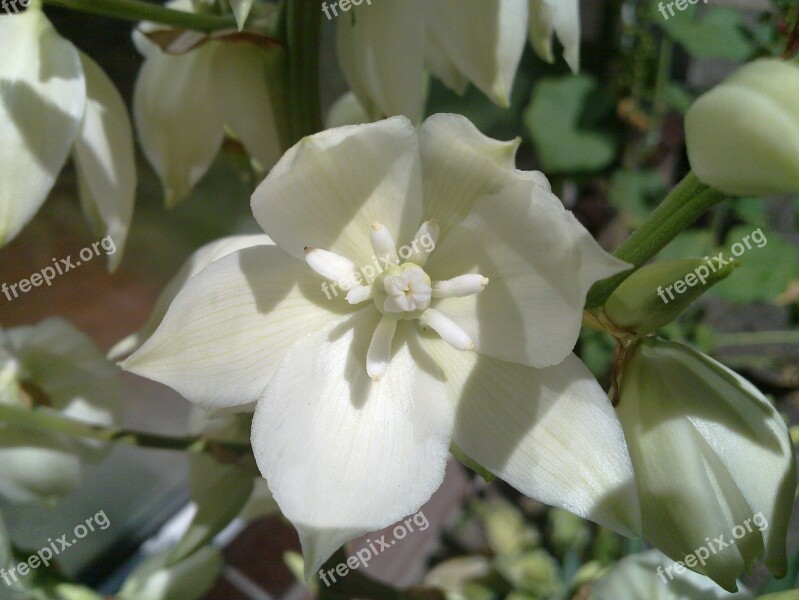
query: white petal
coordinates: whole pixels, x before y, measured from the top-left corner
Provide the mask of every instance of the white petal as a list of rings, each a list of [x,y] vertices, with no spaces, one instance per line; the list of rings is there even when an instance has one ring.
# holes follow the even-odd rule
[[[84,54],[80,53],[81,64],[85,74],[87,99],[85,112],[79,133],[75,143],[74,154],[82,204],[96,232],[110,237],[116,249],[109,257],[109,270],[113,272],[120,264],[133,213],[136,188],[136,175],[132,128],[125,104],[114,85],[97,64]]]
[[[265,51],[247,43],[226,43],[218,42],[212,65],[213,75],[211,86],[224,122],[242,143],[261,170],[266,171],[276,164],[282,153],[267,83],[269,73],[267,56]]]
[[[525,0],[436,0],[429,5],[427,22],[429,34],[443,53],[471,82],[494,102],[505,107],[510,106],[510,94],[514,79],[526,42],[528,8]]]
[[[303,263],[286,254],[274,246],[255,246],[225,256],[191,279],[175,298],[157,331],[122,366],[127,370],[170,386],[192,402],[209,407],[223,407],[247,404],[258,398],[276,370],[285,354],[296,340],[342,318],[343,311],[354,310],[342,299],[326,300],[320,286],[324,281]]]
[[[218,152],[224,136],[224,126],[215,102],[211,101],[212,64],[216,47],[212,44],[206,44],[185,54],[174,56],[168,55],[157,49],[150,51],[141,68],[134,88],[133,109],[135,122],[140,142],[145,155],[162,181],[167,206],[174,206],[184,198],[207,171]]]
[[[81,464],[79,458],[72,452],[72,444],[58,436],[34,430],[22,430],[0,425],[0,496],[16,503],[26,503],[56,500],[69,494],[79,486],[81,478]]]
[[[381,222],[396,240],[410,239],[421,220],[421,171],[416,130],[406,118],[398,117],[372,124],[343,127],[323,132],[303,139],[286,153],[253,195],[252,202],[253,213],[261,226],[280,247],[297,258],[304,258],[304,247],[322,248],[352,259],[359,268],[374,263],[369,234],[373,223]]]
[[[453,61],[439,45],[436,39],[428,33],[425,48],[425,66],[431,73],[437,77],[448,87],[459,95],[463,95],[468,88],[469,80],[467,76],[460,71]]]
[[[486,137],[464,116],[449,114],[436,114],[426,119],[419,133],[422,159],[424,195],[424,218],[436,220],[441,228],[442,235],[468,215],[475,201],[481,197],[496,192],[508,183],[520,179],[515,170],[515,156],[520,140],[503,142]]]
[[[425,95],[424,52],[425,31],[424,22],[424,2],[420,0],[404,0],[400,2],[388,2],[379,0],[353,8],[351,13],[338,13],[338,54],[340,64],[348,83],[372,118],[377,119],[388,116],[403,115],[415,123],[421,122]]]
[[[86,104],[85,82],[78,53],[74,46],[59,36],[39,9],[32,8],[17,15],[0,17],[0,37],[3,41],[3,56],[0,64],[0,182],[0,247],[14,238],[36,213],[45,200],[66,160],[76,137]]]
[[[470,457],[524,494],[547,504],[558,506],[627,535],[639,530],[640,526],[632,468],[623,433],[610,401],[585,366],[572,354],[558,366],[538,369],[491,359],[472,353],[457,352],[437,339],[424,339],[423,344],[446,374],[449,397],[456,405],[455,428],[452,440]]]
[[[187,281],[217,260],[236,251],[256,245],[274,245],[267,235],[258,235],[241,235],[225,237],[205,245],[194,252],[164,288],[158,298],[146,323],[135,333],[128,336],[116,344],[108,351],[108,359],[117,360],[130,354],[141,346],[156,330],[165,316],[170,305]]]
[[[252,8],[254,0],[229,0],[232,9],[238,25],[239,30],[243,29],[248,16]]]
[[[541,368],[559,363],[572,351],[579,333],[586,293],[594,282],[624,270],[629,266],[603,251],[588,232],[553,194],[547,192],[530,180],[522,180],[492,196],[484,197],[474,204],[472,214],[439,243],[425,267],[433,280],[454,273],[481,273],[491,282],[481,294],[469,297],[443,299],[433,307],[448,316],[464,329],[474,342],[476,351],[497,358]]]
[[[310,577],[339,546],[361,534],[380,529],[418,510],[443,481],[452,424],[452,407],[447,405],[441,373],[429,357],[419,349],[413,323],[400,322],[394,344],[395,352],[386,376],[374,383],[366,373],[363,362],[379,313],[359,312],[352,323],[305,338],[294,347],[258,404],[253,425],[252,442],[256,460],[283,512],[298,529],[305,557],[306,577]]]
[[[564,49],[564,58],[574,73],[580,70],[580,25],[579,0],[530,0],[530,42],[538,55],[549,63],[554,62],[552,47],[553,34],[556,34]]]
[[[326,129],[331,129],[337,127],[348,125],[356,125],[368,123],[372,120],[358,100],[357,96],[352,92],[347,92],[338,99],[329,110],[325,126]]]

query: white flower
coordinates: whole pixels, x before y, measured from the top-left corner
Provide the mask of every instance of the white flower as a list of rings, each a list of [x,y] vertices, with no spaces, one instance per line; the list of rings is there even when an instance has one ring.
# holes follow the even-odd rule
[[[735,591],[736,578],[765,550],[765,564],[780,578],[787,572],[786,535],[797,483],[794,451],[786,424],[768,400],[752,384],[714,360],[679,343],[649,338],[642,341],[624,370],[617,410],[628,442],[640,498],[643,536],[675,561],[683,561],[690,568],[709,577],[728,590]],[[685,557],[705,555],[702,561]]]
[[[677,573],[671,570],[671,577],[663,570],[673,562],[660,552],[654,549],[646,552],[630,555],[621,560],[593,585],[590,600],[748,600],[754,597],[743,585],[737,593],[727,592],[708,578],[688,570]]]
[[[627,533],[639,527],[630,463],[619,424],[604,392],[572,351],[579,331],[586,292],[594,282],[629,267],[604,252],[554,195],[542,173],[516,171],[513,160],[518,143],[487,139],[462,116],[436,114],[417,131],[405,117],[329,130],[304,139],[287,152],[252,197],[254,216],[276,244],[244,249],[222,258],[188,281],[171,305],[159,329],[123,366],[128,370],[172,386],[190,400],[209,407],[230,407],[258,400],[251,438],[256,458],[283,513],[299,530],[309,575],[344,542],[416,512],[442,482],[450,444],[453,440],[468,456],[526,494]]]
[[[119,251],[109,255],[109,269],[113,271],[119,265],[133,212],[136,182],[132,132],[124,102],[110,80],[94,62],[56,32],[35,2],[24,13],[0,19],[0,37],[3,41],[4,54],[0,66],[0,192],[0,246],[11,241],[33,217],[44,202],[71,152],[75,163],[83,208],[96,233],[110,236]]]
[[[91,340],[64,320],[51,317],[34,326],[18,327],[0,331],[0,403],[29,407],[41,405],[49,407],[72,419],[102,425],[112,425],[119,418],[119,393],[116,369],[108,363]],[[14,502],[52,501],[72,492],[80,483],[82,461],[97,459],[105,453],[105,445],[93,441],[70,438],[58,433],[20,428],[7,424],[0,424],[0,495]]]
[[[350,13],[338,13],[338,50],[339,60],[349,85],[373,120],[392,115],[404,115],[416,122],[421,121],[426,90],[425,68],[455,91],[462,94],[471,82],[499,106],[509,106],[511,89],[524,48],[529,24],[530,40],[536,52],[548,61],[553,62],[552,39],[555,32],[565,47],[565,57],[574,72],[579,69],[579,4],[577,0],[404,0],[400,2],[388,0],[375,0],[352,7]]]
[[[133,38],[145,58],[134,88],[133,109],[135,123],[142,149],[161,180],[167,205],[171,207],[182,201],[207,171],[221,148],[227,128],[239,139],[259,169],[266,170],[272,167],[280,156],[280,146],[266,80],[270,57],[266,51],[252,43],[204,40],[196,47],[181,54],[169,54],[138,32]],[[191,12],[191,0],[178,0],[167,4],[171,8]]]

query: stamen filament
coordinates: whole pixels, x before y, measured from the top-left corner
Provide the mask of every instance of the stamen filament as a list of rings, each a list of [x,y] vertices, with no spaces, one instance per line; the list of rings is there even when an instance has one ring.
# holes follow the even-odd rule
[[[349,290],[358,285],[357,280],[357,272],[355,264],[347,258],[332,252],[315,248],[305,247],[305,259],[308,265],[317,273],[328,280],[336,283],[345,291]]]
[[[394,264],[398,264],[399,260],[395,241],[389,231],[381,223],[374,223],[372,226],[370,237],[372,247],[377,258],[379,259],[383,258],[387,262]]]
[[[367,374],[376,382],[385,375],[388,369],[391,357],[391,348],[397,325],[397,321],[389,317],[383,317],[378,324],[374,333],[367,352]]]
[[[466,332],[460,326],[443,314],[436,310],[432,309],[427,309],[420,317],[420,322],[437,332],[441,337],[445,341],[458,350],[470,351],[474,349],[474,344]]]
[[[411,253],[407,260],[419,266],[423,266],[434,249],[440,233],[440,227],[434,218],[423,223],[416,234],[411,245]]]
[[[479,274],[466,274],[443,281],[438,281],[433,283],[432,293],[433,297],[440,298],[465,297],[477,294],[483,291],[489,282],[489,279]]]

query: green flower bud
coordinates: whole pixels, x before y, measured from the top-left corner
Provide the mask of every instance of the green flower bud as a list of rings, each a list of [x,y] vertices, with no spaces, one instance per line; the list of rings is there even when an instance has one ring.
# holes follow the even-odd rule
[[[220,574],[223,562],[220,550],[211,546],[206,546],[175,565],[167,565],[168,553],[157,554],[142,563],[127,579],[118,595],[119,600],[196,600],[202,597],[213,585]]]
[[[649,551],[627,556],[616,564],[593,585],[590,600],[750,600],[754,596],[744,588],[735,593],[725,591],[708,578],[686,570],[670,579],[663,580],[658,573],[658,568],[662,574],[663,565],[669,562],[668,558],[655,549]]]
[[[483,520],[487,542],[493,553],[499,556],[508,555],[515,555],[530,547],[538,544],[539,540],[538,532],[526,524],[523,515],[519,509],[507,502],[500,500],[485,503]]]
[[[745,65],[728,79],[699,98],[692,106],[686,115],[686,140],[689,159],[695,175],[706,184],[730,195],[767,195],[799,192],[799,65],[775,59],[761,59]]]
[[[717,269],[702,258],[690,258],[663,261],[643,266],[623,282],[607,300],[604,308],[606,314],[614,324],[626,330],[642,335],[652,332],[674,321],[682,312],[711,287],[728,276],[734,268],[733,262]]]
[[[447,600],[476,600],[489,599],[493,597],[493,592],[478,582],[490,575],[492,571],[490,561],[484,556],[475,556],[458,557],[444,561],[430,570],[424,580],[424,585],[438,588],[444,591]]]
[[[515,558],[507,557],[502,557],[497,560],[497,569],[517,590],[530,593],[537,597],[549,597],[554,595],[558,592],[560,585],[558,566],[554,558],[541,548]]]
[[[587,546],[590,541],[591,535],[589,528],[585,520],[567,511],[553,507],[548,514],[551,540],[557,551],[563,554],[570,550],[578,552],[582,552]]]
[[[796,463],[786,424],[768,400],[752,384],[714,360],[681,344],[648,338],[641,341],[623,371],[618,415],[627,439],[640,499],[643,535],[671,559],[709,577],[729,591],[736,590],[736,579],[765,549],[767,566],[778,577],[787,572],[786,533],[796,488]]]

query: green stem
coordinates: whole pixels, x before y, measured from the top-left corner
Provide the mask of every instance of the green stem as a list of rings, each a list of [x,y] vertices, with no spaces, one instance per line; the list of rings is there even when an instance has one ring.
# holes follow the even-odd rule
[[[177,28],[204,31],[211,31],[238,27],[232,15],[219,15],[192,13],[166,8],[162,6],[137,0],[44,0],[45,4],[63,7],[83,12],[132,21],[149,21]]]
[[[286,33],[288,56],[287,106],[291,130],[292,144],[304,137],[321,131],[323,127],[320,98],[320,42],[322,13],[320,0],[287,0],[286,11]]]
[[[0,422],[5,422],[16,427],[25,427],[62,433],[74,437],[85,438],[156,449],[182,451],[193,453],[212,453],[216,449],[241,455],[251,452],[249,445],[223,442],[212,440],[204,436],[188,436],[176,437],[84,423],[64,417],[58,413],[46,408],[31,409],[4,404],[0,404]]]
[[[632,264],[634,268],[610,278],[597,282],[588,293],[586,308],[595,308],[601,306],[618,286],[637,269],[662,250],[665,246],[709,209],[726,198],[726,195],[703,184],[690,172],[671,192],[639,228],[633,232],[613,254],[618,258]]]

